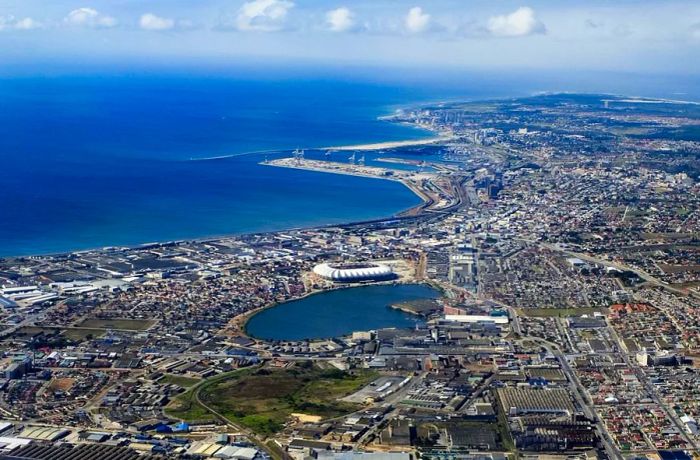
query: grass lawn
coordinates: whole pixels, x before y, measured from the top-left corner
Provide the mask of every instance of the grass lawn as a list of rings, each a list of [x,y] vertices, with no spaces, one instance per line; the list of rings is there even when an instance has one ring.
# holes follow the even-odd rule
[[[51,335],[59,333],[61,329],[55,328],[46,327],[28,326],[24,326],[17,329],[12,335],[18,337],[29,336],[33,336],[38,334],[43,333],[47,335]]]
[[[189,388],[203,381],[200,379],[183,376],[171,374],[165,374],[159,381],[159,383],[166,384],[174,384],[184,388]]]
[[[234,374],[230,378],[222,379],[201,389],[200,396],[202,401],[231,420],[247,427],[260,434],[271,434],[279,431],[292,413],[301,413],[329,418],[339,416],[360,409],[360,405],[339,401],[338,399],[353,393],[377,377],[376,373],[362,370],[351,373],[333,369],[321,369],[308,362],[297,364],[287,369],[276,369],[260,368]]]
[[[79,342],[85,340],[89,337],[93,338],[97,338],[102,337],[105,333],[105,331],[100,329],[64,329],[62,335],[71,340]]]
[[[196,401],[195,394],[199,387],[194,387],[183,393],[177,396],[164,410],[165,414],[170,417],[183,420],[187,422],[208,422],[215,421],[216,417]]]
[[[218,375],[205,380],[201,380],[185,392],[179,395],[166,407],[164,411],[168,416],[190,422],[200,421],[207,422],[214,421],[218,418],[213,415],[210,411],[197,402],[196,394],[201,392],[210,386],[217,384],[219,382],[228,380],[235,377],[240,377],[240,374],[244,374],[252,372],[253,368],[245,368],[240,370],[236,370]]]

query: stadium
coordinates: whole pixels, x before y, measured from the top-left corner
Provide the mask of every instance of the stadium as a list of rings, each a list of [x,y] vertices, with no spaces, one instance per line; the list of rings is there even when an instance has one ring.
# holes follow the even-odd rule
[[[368,281],[380,281],[394,279],[396,276],[391,268],[385,264],[365,263],[331,264],[324,263],[315,266],[313,272],[320,277],[330,281],[348,283]]]

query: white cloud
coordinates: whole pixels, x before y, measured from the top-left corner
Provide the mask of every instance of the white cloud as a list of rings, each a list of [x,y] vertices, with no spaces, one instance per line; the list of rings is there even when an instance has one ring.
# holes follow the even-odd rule
[[[18,21],[14,24],[15,29],[22,30],[30,30],[43,28],[43,24],[29,17],[26,17]]]
[[[419,33],[427,30],[430,23],[431,17],[429,14],[423,12],[422,7],[412,7],[409,11],[405,18],[405,27],[409,32],[414,33]]]
[[[293,1],[283,0],[253,0],[243,4],[240,9],[236,21],[236,25],[239,30],[246,31],[275,31],[281,29],[288,12],[294,5]]]
[[[546,30],[544,24],[535,17],[534,10],[528,7],[521,7],[509,14],[491,17],[488,23],[488,30],[492,35],[507,37],[513,37],[524,36],[541,33],[545,33]]]
[[[113,17],[99,13],[97,10],[90,8],[79,8],[72,11],[64,18],[64,22],[71,25],[78,26],[96,28],[110,28],[115,27],[119,22]]]
[[[343,32],[351,30],[355,27],[355,22],[353,13],[347,7],[342,7],[326,12],[326,20],[329,30],[336,32]]]
[[[26,17],[22,19],[17,19],[13,16],[0,16],[0,31],[7,30],[31,30],[43,28],[43,24],[29,17]]]
[[[161,31],[173,29],[175,26],[175,22],[173,19],[161,17],[155,15],[151,13],[146,13],[141,16],[139,23],[140,27],[145,30],[157,31]]]

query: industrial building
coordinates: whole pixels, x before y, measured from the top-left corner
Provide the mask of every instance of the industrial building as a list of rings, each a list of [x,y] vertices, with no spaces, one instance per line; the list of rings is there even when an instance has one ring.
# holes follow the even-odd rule
[[[544,389],[514,388],[499,388],[497,391],[497,397],[500,402],[503,413],[510,416],[514,416],[526,414],[563,414],[572,415],[575,411],[574,405],[567,390],[563,389]]]

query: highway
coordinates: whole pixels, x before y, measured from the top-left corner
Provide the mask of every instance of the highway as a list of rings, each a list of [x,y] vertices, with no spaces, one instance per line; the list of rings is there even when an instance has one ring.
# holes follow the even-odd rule
[[[620,263],[572,251],[562,248],[555,244],[541,244],[541,246],[551,250],[561,252],[572,257],[576,257],[582,260],[598,264],[615,268],[619,270],[633,272],[642,279],[651,284],[668,290],[677,294],[685,296],[689,295],[696,298],[700,298],[700,294],[692,292],[687,292],[681,289],[676,288],[656,278],[645,271],[633,268]]]

